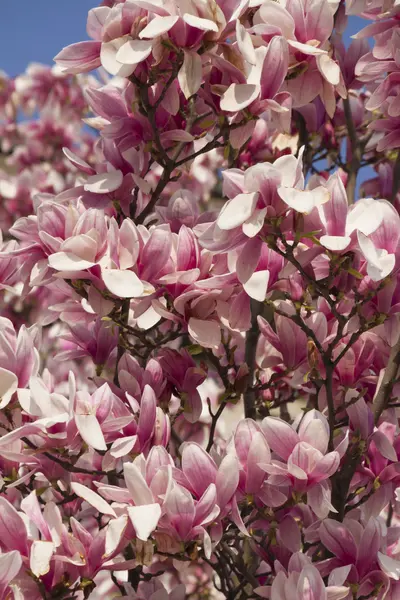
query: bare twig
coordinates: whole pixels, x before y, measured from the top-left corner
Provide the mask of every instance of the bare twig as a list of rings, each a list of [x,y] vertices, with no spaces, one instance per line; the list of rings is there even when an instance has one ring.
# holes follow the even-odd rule
[[[362,155],[362,150],[361,145],[358,139],[351,110],[349,98],[345,98],[343,101],[344,113],[346,122],[348,137],[349,148],[351,153],[350,163],[348,165],[348,177],[346,190],[349,204],[354,204],[355,198],[357,176],[361,165]]]
[[[399,369],[400,363],[400,336],[395,345],[392,347],[387,365],[381,383],[374,400],[374,415],[375,423],[377,423],[382,413],[387,407],[390,401],[391,395]]]
[[[253,383],[256,354],[256,348],[259,334],[259,330],[257,318],[262,309],[263,303],[256,300],[251,300],[251,327],[246,335],[245,356],[245,361],[249,370],[247,376],[247,385],[244,394],[244,405],[245,417],[254,419],[256,415],[255,400],[255,392],[253,387]]]

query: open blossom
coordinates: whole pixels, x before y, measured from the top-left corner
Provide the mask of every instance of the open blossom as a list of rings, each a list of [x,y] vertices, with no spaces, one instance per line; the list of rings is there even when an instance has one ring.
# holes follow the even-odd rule
[[[137,600],[268,598],[272,600],[397,600],[400,593],[400,444],[399,397],[400,332],[399,215],[400,21],[398,0],[178,0],[105,0],[88,12],[87,39],[61,49],[52,68],[33,62],[16,78],[0,75],[0,600],[131,598]],[[367,25],[346,48],[347,15],[367,18]],[[371,165],[377,175],[364,177]]]
[[[331,492],[327,479],[339,468],[340,456],[337,451],[327,452],[328,444],[328,424],[323,415],[314,410],[309,412],[302,420],[297,433],[290,425],[275,417],[265,417],[262,426],[267,442],[276,455],[285,462],[272,460],[270,464],[261,463],[260,467],[270,475],[269,481],[272,485],[274,478],[284,478],[294,491],[307,494],[308,503],[320,518],[326,517],[332,507],[330,500]]]

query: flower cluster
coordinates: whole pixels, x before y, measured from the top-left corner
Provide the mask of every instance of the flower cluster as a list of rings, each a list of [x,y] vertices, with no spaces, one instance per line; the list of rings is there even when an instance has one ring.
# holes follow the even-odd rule
[[[87,33],[90,38],[62,49],[51,68],[34,64],[15,80],[0,74],[0,126],[2,134],[0,280],[0,600],[77,600],[121,597],[142,600],[226,599],[315,600],[396,600],[400,593],[400,151],[398,99],[400,66],[399,5],[395,0],[229,0],[106,0],[88,12]],[[343,39],[348,18],[357,15],[370,21],[346,50]],[[371,164],[377,175],[358,186],[358,174]]]

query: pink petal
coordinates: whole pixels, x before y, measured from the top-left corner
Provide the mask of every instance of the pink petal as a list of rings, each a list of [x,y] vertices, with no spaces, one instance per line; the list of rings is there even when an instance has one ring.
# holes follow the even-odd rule
[[[232,83],[222,96],[220,102],[220,106],[221,110],[229,112],[237,112],[249,106],[260,94],[260,86],[255,84],[238,84]]]
[[[118,170],[114,170],[109,172],[97,174],[89,177],[84,185],[84,190],[87,191],[100,194],[105,193],[109,193],[117,190],[121,185],[123,180],[123,176],[122,172]]]
[[[16,375],[10,371],[6,369],[0,367],[0,399],[1,397],[0,405],[0,409],[5,408],[9,403],[13,394],[17,390],[18,386],[18,379]]]
[[[269,281],[270,273],[267,269],[262,271],[256,271],[243,285],[243,287],[246,292],[251,298],[261,302],[265,301]]]
[[[202,82],[202,61],[200,56],[197,52],[186,50],[184,52],[184,62],[178,74],[178,81],[181,89],[186,99],[190,98],[192,95],[196,94],[200,87]]]
[[[221,332],[219,324],[214,321],[203,320],[190,317],[188,324],[188,332],[195,342],[207,348],[217,348],[221,342]]]
[[[159,36],[169,31],[175,24],[179,20],[179,16],[158,16],[151,20],[148,24],[139,34],[139,38],[154,38]]]
[[[98,494],[87,487],[81,484],[76,482],[72,482],[71,487],[72,491],[79,497],[86,501],[86,502],[92,506],[102,514],[111,516],[116,518],[117,516],[115,512],[109,504]]]
[[[189,25],[198,29],[205,31],[211,31],[218,32],[218,27],[216,23],[208,19],[201,18],[191,14],[185,13],[183,16],[183,20]]]
[[[135,273],[129,270],[107,269],[102,269],[102,279],[108,290],[116,296],[123,298],[136,298],[141,296],[144,291],[144,285]]]
[[[223,207],[217,220],[218,227],[223,230],[231,230],[241,225],[250,218],[256,206],[258,196],[258,192],[248,193],[240,194],[231,200],[228,201]]]
[[[107,447],[101,427],[95,414],[75,414],[75,422],[78,430],[82,438],[88,445],[88,446],[101,451],[107,450]]]
[[[67,271],[67,272],[84,270],[90,268],[96,264],[94,262],[86,260],[80,258],[74,254],[67,252],[58,252],[48,257],[49,265],[50,267],[58,271]]]
[[[152,50],[153,42],[145,40],[128,40],[125,44],[121,46],[116,55],[116,60],[122,64],[129,65],[135,65],[143,61],[151,54]]]
[[[100,56],[101,42],[95,41],[82,41],[63,48],[57,55],[54,60],[63,70],[65,73],[76,74],[87,72],[97,68],[100,66]]]
[[[281,419],[276,417],[266,417],[262,422],[262,428],[269,445],[279,456],[287,461],[294,448],[299,442],[300,440],[298,435],[290,425]]]

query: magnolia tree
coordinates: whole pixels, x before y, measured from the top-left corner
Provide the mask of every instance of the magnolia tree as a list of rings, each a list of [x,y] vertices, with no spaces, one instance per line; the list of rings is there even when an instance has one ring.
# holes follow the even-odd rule
[[[400,2],[394,0],[106,0],[88,13],[87,30],[89,38],[60,50],[53,68],[35,64],[14,80],[2,73],[0,93],[1,131],[0,380],[0,600],[91,600],[122,597],[140,600],[258,599],[283,600],[400,599]],[[353,14],[367,20],[347,49],[342,37]],[[357,186],[357,175],[368,165],[374,177]]]

